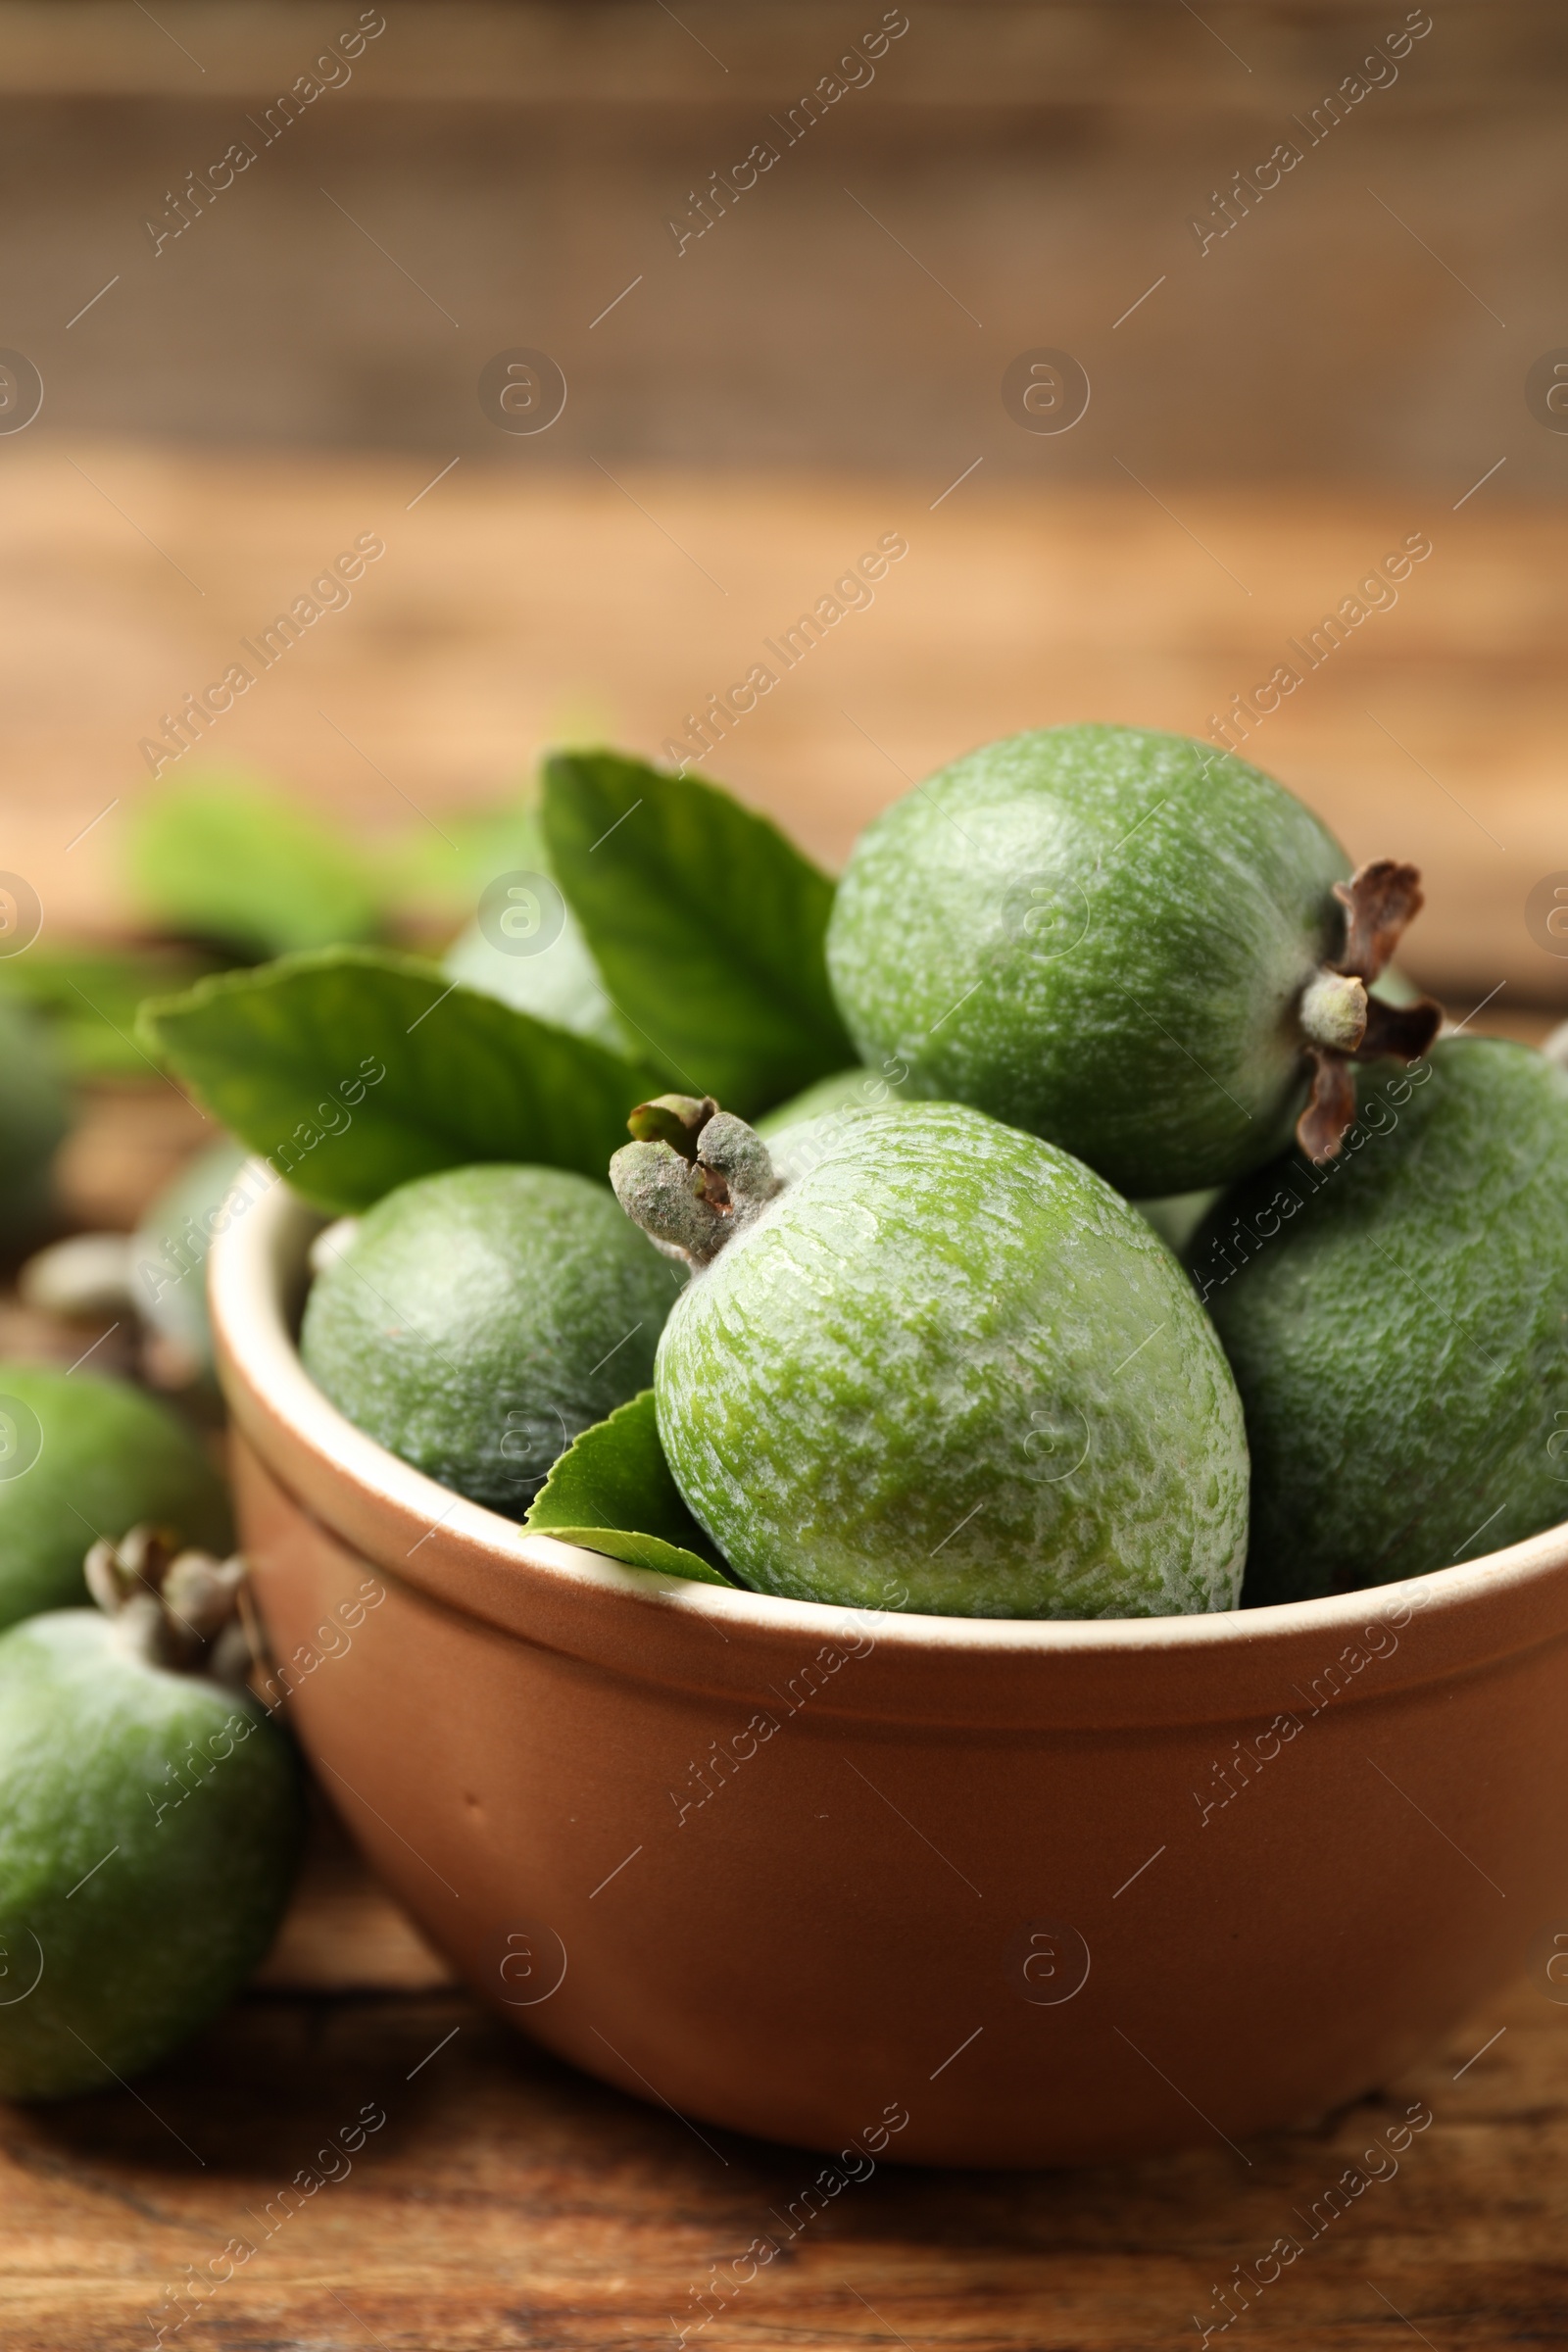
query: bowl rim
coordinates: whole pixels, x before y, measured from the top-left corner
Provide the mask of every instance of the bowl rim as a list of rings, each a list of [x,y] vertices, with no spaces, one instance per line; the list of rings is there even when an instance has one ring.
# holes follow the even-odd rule
[[[284,1298],[298,1284],[309,1240],[334,1220],[291,1189],[266,1159],[254,1156],[243,1165],[214,1223],[206,1279],[220,1373],[234,1422],[250,1438],[257,1421],[270,1419],[297,1451],[409,1523],[425,1525],[450,1562],[455,1546],[477,1563],[538,1572],[564,1591],[661,1600],[716,1627],[821,1637],[874,1624],[878,1648],[1000,1657],[1188,1653],[1194,1663],[1228,1649],[1254,1650],[1279,1634],[1348,1641],[1373,1621],[1406,1623],[1413,1614],[1463,1612],[1509,1594],[1527,1605],[1546,1587],[1568,1586],[1568,1520],[1499,1550],[1393,1583],[1311,1599],[1190,1616],[1078,1620],[980,1618],[885,1611],[781,1597],[636,1568],[539,1533],[456,1494],[390,1452],[346,1418],[309,1379],[293,1338]],[[432,1582],[411,1560],[392,1574],[453,1606],[466,1607],[447,1574]]]

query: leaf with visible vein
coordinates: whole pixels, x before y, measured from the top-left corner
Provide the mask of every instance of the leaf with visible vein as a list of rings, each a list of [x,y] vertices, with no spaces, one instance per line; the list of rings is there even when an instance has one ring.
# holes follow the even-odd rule
[[[274,1165],[307,1200],[338,1214],[368,1206],[400,1183],[449,1167],[493,1161],[560,1166],[605,1180],[611,1155],[626,1139],[626,1115],[656,1083],[650,1073],[589,1041],[545,1023],[448,978],[422,959],[373,949],[332,949],[210,978],[180,997],[154,1001],[141,1008],[142,1037],[222,1124]]]
[[[556,754],[544,763],[543,822],[552,867],[584,931],[612,1004],[648,1057],[693,1094],[709,1093],[743,1117],[764,1109],[857,1060],[829,989],[823,945],[835,886],[770,823],[719,789],[608,752]]]

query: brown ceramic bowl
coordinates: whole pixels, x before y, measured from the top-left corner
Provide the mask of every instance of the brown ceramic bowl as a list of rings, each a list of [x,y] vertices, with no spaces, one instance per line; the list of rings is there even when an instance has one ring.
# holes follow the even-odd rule
[[[245,1544],[300,1738],[370,1861],[480,1996],[571,2062],[692,2122],[934,2164],[1075,2165],[1218,2135],[1227,2141],[1310,2119],[1392,2077],[1522,1961],[1531,1938],[1568,1911],[1568,1526],[1472,1563],[1349,1596],[1211,1617],[1077,1624],[868,1615],[668,1580],[535,1536],[425,1480],[346,1422],[308,1381],[293,1342],[314,1215],[276,1185],[218,1244],[211,1275]]]

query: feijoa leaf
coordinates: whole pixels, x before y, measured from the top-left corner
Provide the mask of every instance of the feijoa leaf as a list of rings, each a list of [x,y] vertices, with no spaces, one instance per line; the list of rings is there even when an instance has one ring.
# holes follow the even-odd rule
[[[245,956],[263,956],[373,938],[381,926],[383,893],[365,854],[345,835],[274,789],[241,773],[218,769],[167,784],[140,805],[126,845],[132,886],[142,906],[159,924],[199,939],[219,942]]]
[[[458,983],[419,958],[378,950],[342,948],[286,957],[262,967],[212,976],[183,995],[142,1006],[141,1036],[223,1125],[272,1164],[306,1199],[335,1213],[363,1208],[410,1179],[454,1166],[495,1161],[564,1167],[604,1180],[612,1153],[625,1141],[627,1112],[650,1091],[650,1073],[603,1048]]]
[[[557,1460],[522,1523],[533,1532],[546,1533],[631,1565],[711,1584],[728,1585],[734,1581],[722,1571],[716,1549],[686,1507],[665,1460],[656,1425],[654,1391],[650,1388],[581,1434]]]
[[[718,788],[607,752],[563,752],[545,762],[542,814],[552,869],[578,919],[615,1010],[650,1060],[693,1095],[709,1093],[743,1117],[780,1101],[856,1059],[829,989],[823,945],[835,885],[769,822]]]

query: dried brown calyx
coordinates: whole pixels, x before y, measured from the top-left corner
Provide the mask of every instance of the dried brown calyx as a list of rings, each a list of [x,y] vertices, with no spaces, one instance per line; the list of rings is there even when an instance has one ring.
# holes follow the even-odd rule
[[[636,1141],[620,1149],[611,1160],[610,1178],[621,1206],[665,1255],[698,1268],[708,1265],[732,1237],[752,1222],[782,1188],[763,1140],[743,1120],[719,1109],[713,1100],[670,1095],[641,1104],[629,1115],[628,1126]]]
[[[1301,1149],[1316,1162],[1336,1156],[1356,1114],[1355,1085],[1349,1062],[1391,1057],[1411,1061],[1426,1052],[1441,1026],[1442,1010],[1430,998],[1395,1006],[1367,993],[1385,968],[1407,925],[1424,904],[1418,868],[1393,859],[1378,859],[1361,866],[1348,883],[1336,883],[1333,892],[1345,910],[1345,941],[1338,958],[1322,966],[1300,995],[1298,1015],[1304,1046],[1313,1065],[1311,1091],[1295,1132]]]
[[[207,1552],[183,1547],[173,1531],[145,1524],[136,1526],[117,1544],[101,1538],[86,1554],[83,1574],[93,1600],[112,1619],[125,1643],[147,1662],[172,1670],[203,1674],[235,1687],[245,1685],[255,1653],[243,1607],[247,1565],[238,1555],[220,1561]]]

